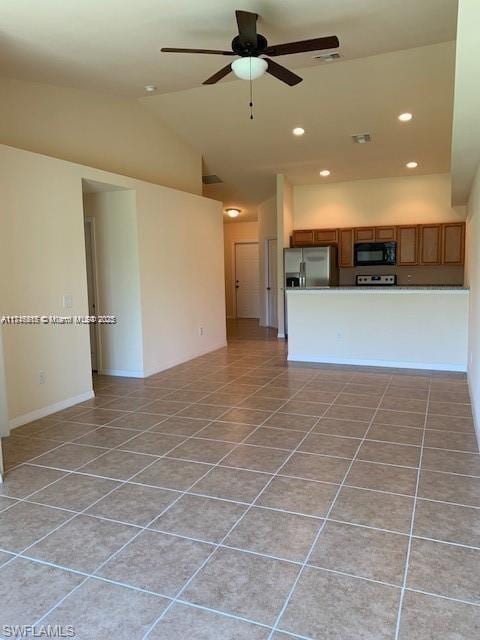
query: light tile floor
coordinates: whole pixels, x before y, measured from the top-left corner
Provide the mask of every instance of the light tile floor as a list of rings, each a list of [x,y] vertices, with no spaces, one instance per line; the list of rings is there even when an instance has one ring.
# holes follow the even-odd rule
[[[228,347],[143,380],[97,377],[95,399],[15,430],[4,443],[9,471],[0,493],[0,636],[4,625],[73,625],[77,638],[233,640],[284,640],[295,638],[318,640],[473,640],[480,637],[480,457],[475,439],[466,379],[463,374],[287,364],[284,344],[249,322],[234,325]]]

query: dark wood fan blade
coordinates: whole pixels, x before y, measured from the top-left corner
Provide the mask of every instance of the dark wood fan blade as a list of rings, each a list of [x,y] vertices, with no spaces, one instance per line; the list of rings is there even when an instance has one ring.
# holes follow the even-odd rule
[[[247,11],[235,10],[239,34],[239,40],[242,45],[246,45],[249,44],[255,47],[257,46],[257,31],[256,26],[258,15]]]
[[[231,72],[231,65],[229,64],[224,67],[217,72],[202,83],[202,84],[207,85],[216,83],[227,75]]]
[[[267,58],[265,58],[268,64],[267,72],[290,86],[293,86],[299,83],[303,80],[302,78],[283,66]]]
[[[161,48],[161,52],[182,53],[207,54],[233,56],[237,55],[232,51],[213,50],[205,49],[196,49],[174,48],[168,48],[164,47],[166,48]]]
[[[265,49],[264,54],[271,56],[275,56],[286,55],[319,50],[338,48],[340,44],[338,38],[335,36],[327,36],[329,37],[324,37],[301,41],[270,46]]]

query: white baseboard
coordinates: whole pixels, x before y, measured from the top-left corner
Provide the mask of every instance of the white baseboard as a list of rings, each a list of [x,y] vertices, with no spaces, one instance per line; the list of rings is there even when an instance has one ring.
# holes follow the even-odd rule
[[[466,372],[466,365],[460,365],[444,363],[423,363],[413,362],[391,361],[375,360],[361,359],[337,358],[303,355],[296,355],[288,354],[288,361],[327,364],[352,365],[392,368],[411,369],[460,372]]]
[[[155,374],[160,373],[170,368],[207,354],[225,347],[227,346],[227,341],[225,340],[206,348],[200,349],[191,354],[187,357],[182,357],[168,361],[159,368],[151,369],[144,372],[144,377],[148,377]]]
[[[77,396],[68,398],[59,402],[47,406],[19,416],[10,420],[9,421],[9,428],[13,429],[38,419],[48,416],[57,412],[93,398],[95,395],[93,389]]]
[[[474,425],[477,441],[480,447],[480,408],[476,406],[475,399],[475,395],[472,390],[470,382],[470,378],[468,378],[469,395],[470,395]]]
[[[102,369],[98,371],[98,375],[104,375],[122,377],[142,378],[146,377],[146,376],[143,370],[134,371],[126,370],[106,369]]]

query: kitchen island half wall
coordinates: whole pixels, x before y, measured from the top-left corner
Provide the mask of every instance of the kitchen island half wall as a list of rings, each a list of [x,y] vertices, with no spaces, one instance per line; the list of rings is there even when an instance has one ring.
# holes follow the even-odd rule
[[[420,288],[338,288],[287,290],[288,328],[288,360],[295,361],[455,371],[467,371],[468,290],[460,287]]]

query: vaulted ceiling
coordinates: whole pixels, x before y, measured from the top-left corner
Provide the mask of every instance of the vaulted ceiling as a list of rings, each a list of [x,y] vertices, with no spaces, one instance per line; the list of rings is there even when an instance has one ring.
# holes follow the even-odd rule
[[[209,187],[206,193],[253,215],[257,204],[273,193],[274,173],[284,172],[295,182],[318,181],[318,169],[329,167],[332,181],[403,174],[403,160],[418,159],[422,173],[445,171],[449,169],[451,112],[457,0],[234,0],[211,0],[201,3],[190,0],[17,0],[3,3],[0,37],[0,75],[139,98],[203,154],[206,170],[223,178],[223,185]],[[292,89],[266,75],[254,83],[255,121],[248,120],[248,84],[231,75],[216,86],[201,86],[202,81],[225,64],[225,57],[159,53],[162,46],[228,48],[236,31],[235,8],[259,13],[258,29],[271,44],[333,34],[340,38],[340,62],[320,63],[311,52],[276,59],[303,76],[305,81]],[[351,144],[350,135],[369,130],[373,143],[360,148]],[[416,118],[407,126],[395,121],[399,111],[413,111]],[[303,138],[293,139],[291,129],[298,124],[307,130]],[[157,85],[157,94],[143,98],[145,84]]]

